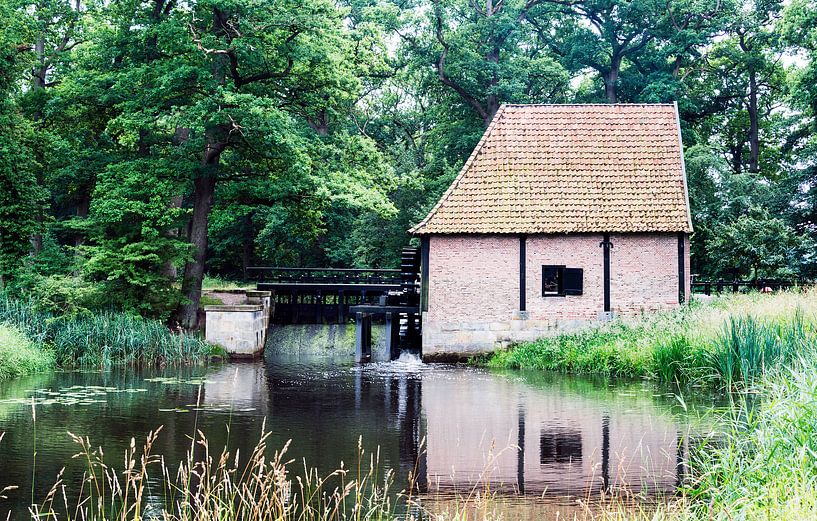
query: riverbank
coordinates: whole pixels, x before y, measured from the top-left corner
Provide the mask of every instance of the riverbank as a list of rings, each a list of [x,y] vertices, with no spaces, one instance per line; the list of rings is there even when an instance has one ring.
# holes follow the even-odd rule
[[[8,379],[49,370],[56,365],[52,354],[46,350],[38,348],[31,340],[15,327],[0,323],[0,381]]]
[[[220,351],[197,336],[171,332],[159,321],[117,312],[106,312],[68,316],[57,316],[48,312],[38,310],[29,302],[0,296],[0,327],[3,335],[0,339],[0,380],[43,371],[56,367],[64,368],[83,367],[105,367],[113,365],[149,365],[182,364],[201,362],[214,355],[221,355]]]
[[[596,374],[624,377],[646,377],[665,382],[697,383],[727,388],[749,384],[773,365],[785,364],[805,351],[813,350],[817,340],[817,292],[810,290],[801,292],[783,292],[772,295],[758,294],[723,296],[705,304],[695,302],[676,310],[646,315],[633,319],[622,319],[581,331],[515,345],[506,351],[498,352],[481,361],[491,367],[546,370],[579,374]]]

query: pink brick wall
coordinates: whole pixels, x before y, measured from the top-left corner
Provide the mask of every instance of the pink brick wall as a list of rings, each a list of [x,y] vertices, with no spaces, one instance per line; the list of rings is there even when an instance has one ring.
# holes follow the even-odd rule
[[[544,235],[528,237],[526,251],[526,306],[532,320],[595,320],[603,308],[603,251],[599,244],[603,239],[603,235],[584,234],[580,235]],[[542,282],[542,265],[564,265],[568,267],[583,268],[583,295],[545,297],[541,296]]]
[[[482,323],[511,320],[512,315],[519,307],[519,238],[515,236],[439,236],[430,237],[428,321]],[[593,320],[603,309],[603,251],[599,246],[602,234],[530,236],[527,241],[526,270],[526,306],[532,320]],[[677,271],[677,234],[611,234],[611,301],[614,312],[627,315],[677,305],[678,290]],[[541,266],[547,264],[564,265],[583,269],[584,291],[582,296],[541,297]],[[689,242],[687,238],[686,247],[687,296],[689,293]]]
[[[611,240],[614,246],[611,252],[611,300],[613,311],[619,314],[628,315],[675,306],[678,302],[678,240],[676,234],[611,234]],[[689,263],[688,248],[685,248],[687,272]]]
[[[510,319],[512,311],[518,308],[519,294],[518,285],[519,275],[519,238],[514,236],[448,236],[440,235],[430,237],[429,252],[429,281],[428,320],[447,322],[485,322]]]

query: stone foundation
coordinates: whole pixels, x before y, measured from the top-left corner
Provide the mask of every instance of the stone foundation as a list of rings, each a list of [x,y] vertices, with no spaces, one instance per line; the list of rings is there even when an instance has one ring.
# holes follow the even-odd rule
[[[261,354],[265,346],[271,313],[271,293],[262,291],[247,291],[244,298],[244,304],[205,306],[205,337],[208,342],[218,345],[224,348],[231,357],[253,357]]]
[[[427,320],[427,313],[423,314],[422,346],[423,358],[427,360],[452,360],[490,352],[509,347],[512,343],[532,341],[542,337],[555,335],[587,326],[592,321],[586,320],[539,320],[527,318],[529,314],[522,312],[514,312],[508,320],[447,322]]]

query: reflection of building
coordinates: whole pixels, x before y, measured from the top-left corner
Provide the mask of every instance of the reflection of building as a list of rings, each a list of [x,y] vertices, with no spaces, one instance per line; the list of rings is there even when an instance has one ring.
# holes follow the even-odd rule
[[[487,377],[479,381],[430,378],[423,382],[423,410],[426,417],[428,442],[427,463],[430,487],[455,488],[461,492],[490,483],[492,490],[501,489],[535,494],[578,495],[609,489],[651,493],[660,492],[671,493],[678,481],[677,428],[670,418],[661,417],[656,409],[646,403],[632,410],[625,409],[573,393],[548,392],[523,386],[508,380]]]

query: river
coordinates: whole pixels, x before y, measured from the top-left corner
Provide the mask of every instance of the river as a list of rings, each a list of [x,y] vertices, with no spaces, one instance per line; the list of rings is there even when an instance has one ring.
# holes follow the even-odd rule
[[[90,437],[91,445],[104,447],[108,459],[118,466],[133,436],[138,446],[149,431],[164,426],[152,452],[164,455],[166,461],[181,461],[190,446],[190,437],[198,428],[206,435],[214,452],[226,444],[248,455],[265,425],[271,436],[267,446],[278,449],[291,439],[288,456],[325,472],[356,461],[359,439],[367,450],[379,449],[381,467],[396,469],[396,489],[406,487],[408,473],[417,468],[417,489],[433,508],[457,495],[468,495],[487,486],[514,504],[514,519],[540,518],[543,510],[571,512],[579,499],[591,499],[606,490],[623,490],[646,501],[671,496],[683,476],[691,432],[695,433],[698,412],[673,394],[641,381],[613,382],[540,373],[500,372],[464,366],[423,364],[408,355],[395,362],[379,362],[360,367],[345,361],[269,355],[263,360],[178,369],[56,372],[0,383],[0,465],[0,487],[15,485],[0,502],[0,518],[25,519],[32,496],[41,502],[63,467],[68,488],[76,487],[82,476],[82,463],[71,457],[80,449],[67,433]]]

